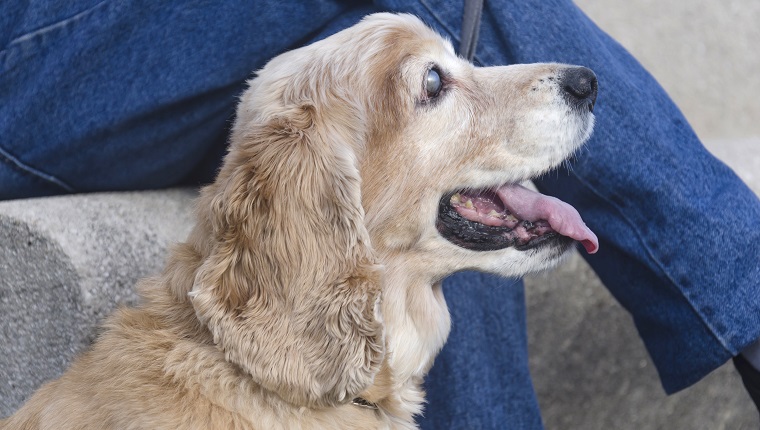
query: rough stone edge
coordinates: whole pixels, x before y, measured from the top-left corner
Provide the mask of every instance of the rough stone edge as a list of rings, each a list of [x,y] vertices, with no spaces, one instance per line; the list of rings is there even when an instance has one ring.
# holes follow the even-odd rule
[[[5,386],[0,387],[0,416],[11,413],[28,394],[19,392],[36,389],[39,384],[62,373],[69,361],[91,341],[98,325],[115,307],[136,302],[134,286],[137,280],[163,269],[168,246],[185,238],[193,224],[193,202],[197,194],[194,190],[175,189],[158,191],[90,194],[0,202],[0,227],[6,235],[16,235],[12,239],[24,241],[29,237],[29,249],[21,249],[24,244],[16,243],[17,249],[2,249],[4,261],[0,265],[0,306],[14,306],[14,311],[21,307],[20,318],[25,325],[18,326],[18,321],[6,321],[2,326],[4,369],[0,369],[0,375],[6,373]],[[56,330],[68,330],[73,337],[63,345],[56,336]],[[64,288],[66,297],[50,296],[47,289]],[[33,358],[42,355],[44,360]]]

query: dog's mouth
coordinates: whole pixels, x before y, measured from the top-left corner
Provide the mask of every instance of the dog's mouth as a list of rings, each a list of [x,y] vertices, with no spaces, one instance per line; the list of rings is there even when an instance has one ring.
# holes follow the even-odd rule
[[[488,251],[513,247],[518,250],[528,250],[552,244],[567,245],[575,241],[580,242],[588,253],[595,253],[598,248],[598,240],[595,234],[587,227],[574,207],[556,198],[544,195],[517,184],[508,184],[494,189],[464,190],[449,193],[443,196],[439,203],[438,218],[436,224],[437,229],[444,238],[458,246],[475,251]]]

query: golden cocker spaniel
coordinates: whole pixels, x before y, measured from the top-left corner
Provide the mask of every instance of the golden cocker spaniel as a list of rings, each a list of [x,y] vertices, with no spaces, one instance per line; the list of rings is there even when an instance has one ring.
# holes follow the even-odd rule
[[[557,64],[541,64],[478,68],[456,56],[450,44],[411,15],[374,14],[350,28],[314,44],[278,56],[260,70],[239,103],[229,151],[216,181],[203,189],[197,204],[197,224],[186,242],[176,245],[162,274],[140,282],[141,306],[117,311],[107,322],[99,340],[59,379],[44,385],[17,413],[0,424],[5,429],[368,429],[413,428],[424,401],[421,383],[448,335],[450,322],[440,283],[450,273],[470,269],[516,277],[552,266],[577,240],[594,253],[599,242],[571,206],[518,185],[562,163],[591,135],[597,80],[589,69]]]

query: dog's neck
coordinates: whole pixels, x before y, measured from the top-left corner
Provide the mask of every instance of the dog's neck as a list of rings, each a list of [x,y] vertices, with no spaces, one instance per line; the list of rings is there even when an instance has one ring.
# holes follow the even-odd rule
[[[378,255],[385,268],[383,276],[384,288],[381,315],[385,329],[385,341],[387,348],[384,362],[371,387],[361,393],[360,397],[378,406],[403,428],[413,423],[414,416],[421,414],[424,404],[423,380],[433,363],[435,357],[443,346],[450,331],[450,316],[443,296],[440,277],[430,272],[431,265],[424,263],[422,259],[409,258],[407,253]],[[189,239],[190,244],[177,248],[174,253],[173,263],[167,269],[166,285],[170,287],[171,295],[178,301],[160,306],[167,311],[174,306],[186,307],[189,313],[194,312],[187,298],[188,288],[192,283],[193,270],[176,270],[183,266],[196,267],[203,261],[205,243],[198,239],[206,234],[198,228]],[[211,342],[207,334],[198,341]],[[187,278],[179,278],[177,273],[183,273]]]
[[[423,267],[409,268],[409,258],[387,256],[382,259],[386,268],[383,281],[384,293],[382,308],[387,348],[385,366],[378,375],[374,384],[363,396],[399,418],[411,420],[414,415],[419,415],[422,411],[424,400],[422,385],[423,380],[433,363],[435,357],[443,346],[450,331],[450,317],[442,292],[440,280],[436,280],[424,271]],[[383,373],[388,371],[392,380],[392,387],[387,384],[388,376]],[[382,400],[382,392],[389,393],[388,397]]]
[[[443,295],[440,281],[434,281],[428,277],[407,269],[402,266],[388,265],[384,282],[386,293],[383,300],[383,312],[390,363],[398,378],[405,379],[424,376],[433,364],[433,360],[445,342],[450,330],[450,317]]]

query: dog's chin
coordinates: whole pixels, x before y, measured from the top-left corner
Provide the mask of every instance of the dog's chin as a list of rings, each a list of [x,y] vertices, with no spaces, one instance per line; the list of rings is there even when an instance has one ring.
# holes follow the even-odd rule
[[[558,258],[574,245],[575,241],[581,242],[589,253],[597,252],[598,241],[595,235],[585,225],[577,212],[572,206],[557,199],[543,195],[516,184],[507,184],[501,186],[484,189],[469,189],[453,191],[443,195],[439,201],[436,228],[439,235],[452,244],[471,251],[495,251],[509,248],[532,255],[540,254],[550,259]]]

